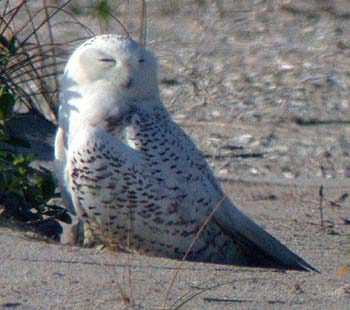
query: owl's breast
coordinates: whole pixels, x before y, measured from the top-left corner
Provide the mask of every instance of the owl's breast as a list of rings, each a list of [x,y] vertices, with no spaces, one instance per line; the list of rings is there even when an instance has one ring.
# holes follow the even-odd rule
[[[124,134],[123,139],[128,145],[134,149],[144,153],[144,155],[154,157],[154,158],[159,157],[158,151],[167,143],[165,137],[168,133],[166,129],[167,127],[166,118],[159,115],[152,115],[148,113],[143,113],[138,111],[138,113],[134,113],[130,120],[125,123],[123,134]]]
[[[131,124],[131,120],[132,116],[129,112],[121,117],[120,116],[116,117],[109,117],[105,119],[104,118],[104,122],[103,129],[114,138],[115,138],[129,146],[132,147],[129,143],[127,139],[127,131],[128,131]]]

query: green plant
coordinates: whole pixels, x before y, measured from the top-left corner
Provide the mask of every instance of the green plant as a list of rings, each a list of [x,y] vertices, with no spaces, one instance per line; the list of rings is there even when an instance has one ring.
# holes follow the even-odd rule
[[[104,33],[109,32],[110,27],[111,25],[111,21],[117,21],[118,24],[120,24],[119,20],[114,16],[120,15],[119,7],[122,1],[120,0],[100,0],[96,1],[89,1],[89,5],[82,8],[79,2],[69,6],[74,14],[83,15],[89,15],[96,19],[99,25],[100,31]],[[122,24],[122,28],[124,28]]]
[[[65,210],[58,206],[49,204],[50,199],[55,197],[55,185],[51,172],[42,168],[38,169],[32,165],[37,155],[20,153],[18,147],[26,148],[30,146],[28,142],[11,134],[8,123],[19,115],[17,111],[26,112],[36,112],[51,121],[56,122],[57,104],[58,77],[62,71],[65,59],[60,46],[70,44],[69,40],[59,42],[56,37],[53,30],[55,25],[64,20],[66,24],[72,24],[75,29],[93,34],[88,28],[84,26],[72,15],[66,11],[66,7],[71,1],[69,0],[55,6],[43,0],[39,6],[34,6],[34,1],[26,0],[16,2],[8,0],[2,0],[1,4],[0,21],[0,209],[2,217],[11,218],[38,229],[45,223],[54,219],[58,219],[68,222],[70,219]]]
[[[116,0],[112,1],[102,0],[98,0],[100,1],[91,1],[91,6],[93,10],[93,15],[94,15],[98,18],[104,22],[107,22],[108,18],[116,12],[116,8],[120,1]]]
[[[13,111],[15,104],[15,99],[14,95],[10,94],[5,86],[2,86],[0,93],[0,212],[1,216],[14,219],[34,228],[40,227],[46,221],[51,218],[58,219],[68,222],[70,220],[65,210],[59,206],[47,204],[51,198],[56,197],[53,177],[50,171],[41,169],[34,168],[32,164],[36,157],[35,154],[24,155],[15,151],[17,147],[29,147],[28,142],[12,135],[8,127],[8,122],[17,115]]]

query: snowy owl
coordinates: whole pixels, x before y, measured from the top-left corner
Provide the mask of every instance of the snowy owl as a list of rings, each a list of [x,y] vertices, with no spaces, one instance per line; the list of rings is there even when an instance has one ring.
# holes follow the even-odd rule
[[[153,255],[204,262],[301,270],[316,270],[242,213],[225,195],[201,153],[180,127],[174,123],[160,99],[157,75],[157,61],[151,52],[127,36],[103,35],[92,38],[77,48],[70,58],[65,69],[55,149],[57,175],[67,208],[86,224],[99,239],[118,248]]]

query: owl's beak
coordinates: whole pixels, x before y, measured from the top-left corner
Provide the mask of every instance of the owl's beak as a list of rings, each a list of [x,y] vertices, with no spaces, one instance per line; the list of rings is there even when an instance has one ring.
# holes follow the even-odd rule
[[[119,85],[123,88],[128,89],[132,86],[133,82],[133,81],[131,78],[127,80],[120,84],[122,85]]]
[[[130,78],[127,82],[125,86],[125,88],[130,88],[132,86],[133,82],[134,81]]]
[[[133,82],[133,79],[131,78],[132,74],[132,69],[131,65],[127,64],[125,65],[126,73],[126,78],[121,85],[121,87],[128,89],[132,86]]]

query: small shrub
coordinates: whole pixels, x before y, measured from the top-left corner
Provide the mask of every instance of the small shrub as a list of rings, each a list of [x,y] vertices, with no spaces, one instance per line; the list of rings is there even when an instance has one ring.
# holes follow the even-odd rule
[[[35,154],[24,155],[15,151],[15,147],[29,147],[29,143],[12,135],[7,125],[10,120],[17,116],[13,111],[15,104],[15,97],[3,86],[0,92],[0,213],[2,217],[14,219],[34,228],[39,228],[44,223],[51,219],[59,219],[68,223],[70,219],[64,208],[57,206],[48,204],[51,199],[56,196],[54,180],[50,171],[32,167],[32,164],[36,157]]]

